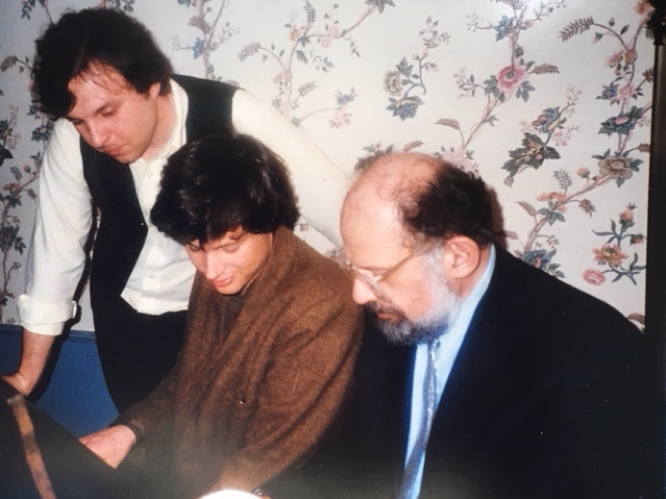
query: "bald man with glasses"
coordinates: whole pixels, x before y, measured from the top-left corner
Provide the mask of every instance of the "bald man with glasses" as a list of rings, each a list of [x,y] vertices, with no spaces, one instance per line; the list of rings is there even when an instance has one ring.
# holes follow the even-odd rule
[[[354,278],[352,298],[373,312],[383,336],[366,332],[366,344],[357,363],[356,402],[345,427],[336,459],[318,461],[321,480],[315,481],[309,497],[438,498],[653,498],[660,488],[660,448],[661,391],[654,358],[641,332],[612,307],[519,260],[494,243],[490,195],[482,180],[440,160],[423,154],[401,153],[372,158],[347,194],[340,217],[343,247],[337,258]]]

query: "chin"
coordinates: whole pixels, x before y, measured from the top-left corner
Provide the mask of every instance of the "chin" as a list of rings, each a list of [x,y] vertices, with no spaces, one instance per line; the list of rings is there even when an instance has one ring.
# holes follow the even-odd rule
[[[234,295],[240,293],[246,286],[246,282],[239,283],[235,279],[231,282],[222,286],[217,286],[213,285],[217,291],[221,294],[226,295]]]
[[[128,164],[132,163],[138,159],[133,156],[130,156],[126,154],[121,153],[119,154],[114,154],[106,152],[105,154],[110,157],[119,162],[124,164]]]
[[[120,154],[122,155],[114,156],[114,158],[118,161],[122,163],[129,164],[130,164],[140,159],[142,155],[136,155]]]
[[[215,287],[216,290],[221,294],[226,295],[230,295],[237,294],[240,290],[241,288],[237,286],[232,286],[228,285],[228,286]]]
[[[445,333],[448,329],[448,323],[430,324],[421,324],[406,320],[391,322],[384,320],[380,320],[379,325],[382,331],[390,343],[398,345],[411,345],[430,342]]]

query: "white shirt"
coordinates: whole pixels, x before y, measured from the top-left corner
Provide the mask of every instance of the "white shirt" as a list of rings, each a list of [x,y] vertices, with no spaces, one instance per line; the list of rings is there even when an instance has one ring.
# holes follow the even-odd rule
[[[68,120],[62,119],[57,121],[44,158],[40,177],[39,198],[32,243],[28,255],[26,274],[26,293],[19,296],[18,303],[21,326],[38,334],[57,335],[61,333],[65,322],[74,316],[76,309],[73,294],[83,272],[85,261],[84,247],[92,222],[91,196],[83,174],[79,134]],[[158,194],[162,170],[168,157],[186,142],[185,119],[187,115],[188,104],[186,92],[172,79],[171,83],[176,113],[176,123],[168,142],[156,157],[148,161],[140,159],[130,165],[139,201],[148,229],[145,243],[121,296],[139,312],[153,315],[186,309],[194,273],[194,269],[182,246],[162,234],[150,222],[150,211]],[[314,227],[335,244],[340,242],[338,221],[340,208],[349,185],[349,178],[279,112],[239,89],[235,92],[232,103],[232,122],[236,131],[255,137],[281,157],[290,172],[302,215]]]

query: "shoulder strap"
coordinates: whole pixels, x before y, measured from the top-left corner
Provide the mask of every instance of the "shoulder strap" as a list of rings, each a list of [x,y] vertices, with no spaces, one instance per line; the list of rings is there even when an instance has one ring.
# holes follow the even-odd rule
[[[182,75],[173,75],[173,79],[185,90],[188,96],[188,115],[186,119],[186,131],[188,140],[196,139],[213,132],[227,132],[233,130],[232,119],[232,99],[236,90],[234,86],[221,82]]]
[[[107,155],[97,151],[82,140],[80,146],[83,163],[83,173],[92,197],[93,205],[98,212],[96,216],[98,226],[95,238],[91,270],[91,299],[106,299],[110,296],[118,296],[124,287],[133,269],[145,241],[147,228],[136,192],[131,171],[128,165],[119,162]]]

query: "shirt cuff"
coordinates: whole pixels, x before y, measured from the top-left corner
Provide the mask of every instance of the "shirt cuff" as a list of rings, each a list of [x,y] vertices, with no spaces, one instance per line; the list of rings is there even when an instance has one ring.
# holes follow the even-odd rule
[[[124,414],[120,414],[117,418],[112,421],[109,426],[117,426],[121,425],[126,427],[130,429],[134,434],[136,439],[135,445],[138,445],[142,443],[145,437],[145,431],[143,427],[130,417],[125,416]]]
[[[24,294],[19,296],[17,302],[19,315],[21,320],[21,326],[25,329],[34,333],[55,336],[61,334],[66,322],[76,316],[77,308],[77,303],[73,301],[57,303],[40,300],[36,300]]]

